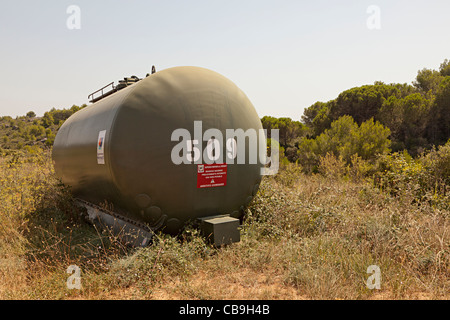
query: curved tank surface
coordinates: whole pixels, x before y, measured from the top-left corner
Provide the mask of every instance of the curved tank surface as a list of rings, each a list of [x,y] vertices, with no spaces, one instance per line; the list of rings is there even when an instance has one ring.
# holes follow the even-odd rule
[[[207,129],[219,129],[225,138],[227,129],[262,130],[261,121],[249,99],[234,83],[214,71],[197,67],[174,67],[157,72],[80,110],[67,119],[58,131],[53,148],[53,159],[55,171],[64,184],[71,186],[73,196],[98,205],[106,203],[129,218],[152,226],[159,225],[165,232],[176,233],[188,220],[222,214],[229,214],[237,219],[255,195],[259,187],[262,166],[259,162],[231,163],[215,166],[196,162],[176,164],[172,159],[173,150],[182,143],[182,139],[173,139],[172,135],[176,129],[187,129],[192,139],[196,137],[194,122],[201,123],[202,136]],[[217,184],[205,173],[211,168],[217,171]],[[209,142],[201,140],[199,150],[203,154]],[[224,142],[222,154],[228,152]],[[249,142],[245,153],[249,154]]]

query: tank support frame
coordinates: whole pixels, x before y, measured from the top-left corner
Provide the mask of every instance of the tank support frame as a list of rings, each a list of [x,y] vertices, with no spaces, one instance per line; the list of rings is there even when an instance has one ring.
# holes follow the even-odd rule
[[[109,230],[113,235],[118,237],[125,245],[132,247],[144,247],[148,245],[154,236],[154,232],[160,227],[151,228],[143,224],[122,216],[113,211],[107,210],[99,206],[78,198],[75,201],[77,205],[86,208],[88,220],[95,226],[104,229]]]

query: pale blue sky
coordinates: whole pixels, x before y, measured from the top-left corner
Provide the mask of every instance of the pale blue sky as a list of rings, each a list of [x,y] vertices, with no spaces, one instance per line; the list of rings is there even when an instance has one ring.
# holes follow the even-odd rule
[[[80,105],[87,102],[87,95],[106,84],[133,75],[144,77],[154,64],[158,70],[185,65],[201,66],[219,72],[234,82],[248,95],[259,115],[286,116],[298,121],[304,109],[315,102],[333,100],[343,90],[377,81],[401,83],[412,83],[419,69],[426,68],[438,69],[441,62],[450,56],[450,2],[433,0],[423,1],[359,1],[355,0],[331,1],[202,0],[166,1],[133,0],[129,1],[71,0],[21,1],[0,2],[0,73],[0,115],[22,115],[31,110],[40,115],[51,108],[67,108],[74,104]],[[81,11],[81,30],[69,30],[66,25],[69,15],[65,12],[70,5],[78,5]],[[370,15],[366,10],[371,4],[380,7],[380,30],[370,30],[366,23]]]

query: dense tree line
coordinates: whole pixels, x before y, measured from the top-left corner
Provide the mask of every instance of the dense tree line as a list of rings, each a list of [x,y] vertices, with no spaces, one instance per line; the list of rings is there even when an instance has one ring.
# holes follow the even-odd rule
[[[440,66],[439,70],[423,69],[419,71],[415,80],[412,85],[404,84],[387,84],[380,82],[350,89],[343,92],[335,99],[326,103],[318,102],[306,109],[301,119],[310,129],[310,135],[315,138],[330,127],[332,122],[345,115],[351,116],[359,125],[372,118],[390,129],[393,151],[406,150],[412,154],[416,154],[435,145],[443,145],[450,137],[450,61],[446,59]]]
[[[354,155],[371,162],[377,155],[389,152],[406,151],[412,155],[417,155],[436,146],[445,144],[450,139],[450,61],[446,59],[440,66],[439,70],[425,69],[419,70],[413,84],[386,84],[382,82],[376,82],[372,85],[365,85],[349,89],[341,93],[333,100],[326,102],[317,102],[305,109],[300,121],[295,121],[289,118],[262,117],[262,124],[265,129],[280,128],[280,145],[289,161],[299,161],[302,165],[310,167],[318,164],[320,158],[330,153],[341,158],[348,163]]]

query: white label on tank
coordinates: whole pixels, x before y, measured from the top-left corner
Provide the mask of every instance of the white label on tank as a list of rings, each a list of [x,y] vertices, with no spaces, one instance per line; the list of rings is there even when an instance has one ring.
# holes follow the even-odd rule
[[[100,164],[105,164],[104,154],[105,138],[106,134],[106,130],[104,130],[99,132],[97,143],[97,163]]]

